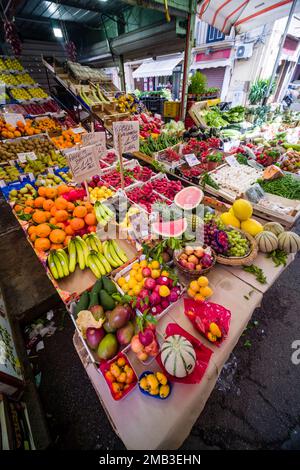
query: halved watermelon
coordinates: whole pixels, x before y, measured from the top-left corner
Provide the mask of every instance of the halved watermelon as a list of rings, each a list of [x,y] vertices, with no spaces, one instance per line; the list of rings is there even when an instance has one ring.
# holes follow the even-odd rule
[[[202,190],[201,189],[194,186],[190,186],[183,188],[180,192],[179,191],[175,197],[174,201],[176,205],[180,208],[184,210],[191,210],[195,208],[199,205],[202,200],[204,195]]]
[[[167,221],[165,222],[159,221],[152,223],[152,231],[158,235],[160,235],[166,238],[174,237],[178,237],[180,236],[186,231],[187,227],[187,220],[184,218],[180,219],[179,219],[172,221]]]

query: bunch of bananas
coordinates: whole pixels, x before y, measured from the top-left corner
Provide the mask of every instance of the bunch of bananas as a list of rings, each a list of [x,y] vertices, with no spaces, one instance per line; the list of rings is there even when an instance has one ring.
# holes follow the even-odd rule
[[[86,234],[82,239],[79,235],[69,241],[68,248],[68,255],[64,249],[51,250],[48,257],[48,266],[55,280],[60,279],[68,276],[74,272],[77,264],[81,270],[88,268],[92,271],[96,278],[99,278],[103,275],[109,274],[112,270],[124,264],[128,259],[124,251],[122,251],[115,240],[101,242],[95,233]]]
[[[102,203],[98,201],[96,201],[94,207],[95,213],[97,220],[98,223],[103,226],[107,225],[108,222],[113,219],[115,214],[114,213],[109,207]]]

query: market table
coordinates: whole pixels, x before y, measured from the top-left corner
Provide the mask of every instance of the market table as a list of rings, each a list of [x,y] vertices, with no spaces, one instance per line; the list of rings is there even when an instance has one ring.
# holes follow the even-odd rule
[[[215,385],[222,368],[239,339],[250,319],[254,310],[260,305],[263,295],[256,288],[247,302],[244,297],[249,293],[249,285],[218,265],[209,276],[210,284],[214,291],[212,301],[219,303],[230,309],[232,315],[229,336],[220,348],[213,346],[195,330],[183,313],[183,299],[173,306],[165,316],[161,318],[157,327],[158,332],[163,334],[168,323],[177,322],[180,326],[200,340],[213,351],[208,367],[200,383],[195,385],[190,385],[175,383],[170,397],[165,401],[144,397],[137,388],[124,399],[116,403],[111,396],[104,378],[91,363],[85,363],[86,370],[92,382],[98,396],[115,430],[128,449],[145,449],[149,450],[162,449],[177,449],[188,436],[192,427],[202,411]],[[130,351],[128,355],[133,366],[138,374],[145,369],[136,358],[135,354]],[[75,346],[81,357],[84,353],[77,340],[75,334]],[[154,361],[148,368],[153,371],[158,369],[158,364]]]

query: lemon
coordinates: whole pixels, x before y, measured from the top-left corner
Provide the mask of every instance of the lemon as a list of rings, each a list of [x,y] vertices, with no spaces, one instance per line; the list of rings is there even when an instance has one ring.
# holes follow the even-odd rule
[[[136,273],[137,271],[132,269],[129,274],[130,278],[135,278]]]
[[[136,281],[140,282],[144,280],[142,279],[144,279],[142,274],[139,272],[138,271],[135,275],[135,277]]]
[[[158,269],[160,268],[160,264],[157,260],[153,260],[155,261],[152,261],[150,266],[151,266],[152,269]]]
[[[200,289],[200,293],[203,297],[207,298],[211,296],[213,294],[213,290],[208,286],[204,287],[201,287]]]
[[[127,282],[124,284],[123,283],[122,290],[126,293],[127,293],[129,289],[129,286]]]
[[[129,288],[132,289],[136,286],[137,283],[135,279],[133,278],[131,278],[128,283]]]
[[[117,282],[118,282],[118,284],[120,287],[124,286],[125,282],[126,284],[126,279],[124,277],[120,277]]]
[[[237,217],[240,221],[244,221],[248,219],[252,216],[253,210],[253,208],[250,202],[244,199],[238,199],[233,203],[232,207],[235,217]]]
[[[142,260],[139,264],[141,268],[147,267],[148,265],[147,260]]]
[[[205,276],[200,276],[197,281],[199,286],[201,287],[205,287],[208,286],[209,282],[207,277]]]
[[[152,269],[151,272],[151,277],[154,279],[158,279],[156,278],[160,277],[160,270],[156,269]]]
[[[134,295],[138,295],[139,294],[141,290],[141,286],[137,285],[135,285],[133,289]]]
[[[132,266],[132,270],[136,270],[136,271],[140,268],[140,264],[138,263],[134,263]]]
[[[189,288],[193,290],[195,293],[198,292],[199,292],[199,286],[197,281],[192,281],[189,286]]]
[[[170,291],[168,287],[164,285],[162,285],[161,287],[160,285],[159,291],[159,295],[162,297],[167,297],[170,293]]]

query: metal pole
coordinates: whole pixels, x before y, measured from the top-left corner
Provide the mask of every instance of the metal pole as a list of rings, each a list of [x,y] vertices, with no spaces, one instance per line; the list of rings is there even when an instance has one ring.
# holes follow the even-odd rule
[[[270,82],[264,98],[263,99],[263,105],[266,105],[271,92],[273,82],[275,77],[279,62],[282,50],[288,31],[296,6],[298,0],[293,0],[293,2],[290,10],[288,19],[285,28],[284,32],[281,38],[277,55],[275,62],[270,80]]]
[[[188,78],[190,67],[192,49],[194,41],[195,21],[196,16],[197,0],[191,0],[190,5],[190,12],[188,18],[187,30],[185,48],[183,70],[183,83],[182,87],[181,108],[181,119],[183,120],[185,119],[187,103],[188,83]]]
[[[121,90],[125,92],[126,94],[126,86],[125,77],[124,62],[123,55],[120,55],[119,58],[119,74],[121,85]]]

